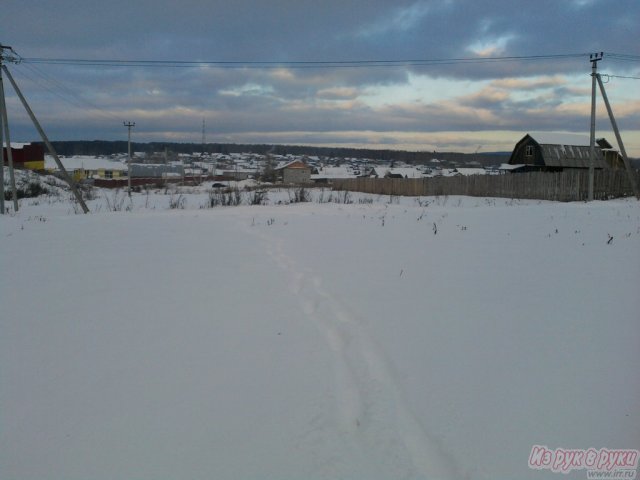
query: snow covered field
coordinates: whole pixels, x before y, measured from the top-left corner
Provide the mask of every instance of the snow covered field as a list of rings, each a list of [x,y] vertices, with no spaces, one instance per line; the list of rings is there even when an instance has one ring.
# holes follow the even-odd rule
[[[527,462],[533,444],[557,448],[640,448],[640,296],[640,203],[634,200],[568,204],[476,198],[392,198],[351,194],[352,203],[287,203],[288,192],[272,193],[268,205],[202,209],[207,193],[184,193],[181,210],[167,208],[176,195],[138,194],[112,212],[122,197],[106,190],[88,204],[94,215],[75,215],[68,201],[23,200],[20,214],[0,218],[2,249],[0,291],[0,478],[8,480],[49,479],[509,479],[586,478],[585,470],[563,475],[528,469]]]

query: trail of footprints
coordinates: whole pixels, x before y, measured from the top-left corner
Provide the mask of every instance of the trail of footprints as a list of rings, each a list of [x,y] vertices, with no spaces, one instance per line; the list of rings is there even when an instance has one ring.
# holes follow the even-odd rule
[[[438,444],[431,439],[411,412],[389,364],[380,348],[368,334],[364,326],[348,308],[324,288],[320,277],[302,269],[293,258],[286,253],[281,241],[262,234],[268,253],[279,267],[285,271],[290,279],[289,291],[298,298],[304,318],[312,322],[324,337],[331,352],[335,376],[336,402],[341,433],[355,438],[364,450],[372,453],[371,457],[379,459],[382,465],[398,478],[412,478],[445,479],[460,478],[453,469],[452,463],[442,451]]]

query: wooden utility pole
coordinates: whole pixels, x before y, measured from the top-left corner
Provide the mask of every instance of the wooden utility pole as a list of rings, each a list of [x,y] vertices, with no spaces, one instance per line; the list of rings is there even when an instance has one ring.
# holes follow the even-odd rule
[[[594,196],[595,158],[595,134],[596,112],[596,86],[597,66],[597,62],[603,59],[603,53],[590,54],[590,60],[592,64],[592,83],[591,106],[590,144],[590,158],[588,186],[588,200],[593,202]]]
[[[131,198],[131,192],[132,188],[131,183],[131,165],[132,161],[131,150],[131,128],[135,126],[135,122],[123,122],[124,126],[128,128],[128,181],[128,194]]]

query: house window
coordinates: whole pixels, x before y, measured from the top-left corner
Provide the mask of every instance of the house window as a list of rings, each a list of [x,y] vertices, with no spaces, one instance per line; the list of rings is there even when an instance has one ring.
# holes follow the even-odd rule
[[[109,170],[105,170],[105,178],[110,179],[114,178],[113,177],[113,171]]]
[[[534,155],[534,147],[531,145],[527,145],[525,148],[525,156],[528,157],[533,157]]]

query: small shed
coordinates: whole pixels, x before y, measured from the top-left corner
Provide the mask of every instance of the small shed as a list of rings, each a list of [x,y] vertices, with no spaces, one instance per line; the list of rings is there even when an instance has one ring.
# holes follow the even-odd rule
[[[311,179],[311,168],[307,164],[300,160],[294,160],[275,169],[275,171],[279,179],[284,183],[310,183]]]
[[[508,165],[524,165],[519,171],[561,171],[569,169],[588,169],[591,163],[590,154],[590,140],[586,135],[537,133],[535,134],[526,134],[516,145],[509,160]],[[606,159],[606,152],[613,152],[612,147],[605,138],[596,139],[594,167],[598,169],[611,168]],[[613,155],[608,153],[607,157]]]

